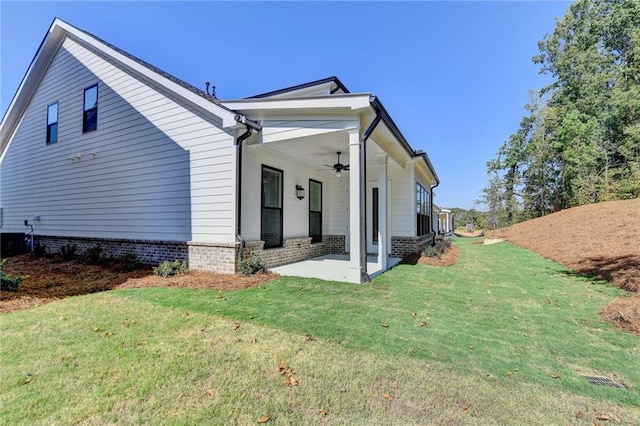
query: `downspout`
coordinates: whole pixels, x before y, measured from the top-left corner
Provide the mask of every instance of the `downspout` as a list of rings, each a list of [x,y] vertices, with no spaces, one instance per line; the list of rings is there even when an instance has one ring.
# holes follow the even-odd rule
[[[360,138],[359,172],[360,188],[360,218],[359,222],[360,232],[360,262],[362,266],[361,275],[361,283],[372,282],[367,270],[367,255],[366,232],[366,142],[374,130],[377,125],[381,120],[382,116],[380,109],[374,106],[376,112],[376,116]],[[372,105],[376,97],[371,97]]]
[[[245,125],[246,131],[238,137],[237,137],[235,142],[236,148],[236,203],[237,223],[236,238],[240,245],[238,253],[239,260],[242,260],[244,254],[245,242],[241,231],[241,221],[242,182],[242,152],[243,142],[248,138],[256,131],[263,130],[259,123],[246,119],[246,117],[242,115],[236,115],[235,119],[239,123]]]
[[[435,185],[430,186],[430,227],[431,233],[433,233],[434,235],[432,245],[435,244],[435,230],[433,228],[434,219],[433,214],[434,216],[433,207],[434,202],[433,195],[433,190],[441,183],[437,180]]]

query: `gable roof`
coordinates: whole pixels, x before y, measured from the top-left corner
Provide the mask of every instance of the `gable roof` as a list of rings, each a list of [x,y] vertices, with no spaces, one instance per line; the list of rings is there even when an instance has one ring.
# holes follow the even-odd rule
[[[424,151],[413,149],[379,99],[369,93],[351,93],[341,81],[335,76],[325,78],[237,100],[223,100],[223,102],[240,111],[249,106],[262,108],[272,104],[276,109],[278,104],[288,101],[296,102],[296,107],[300,108],[303,103],[309,107],[321,105],[344,106],[349,103],[353,109],[363,108],[362,96],[367,96],[366,104],[376,113],[380,115],[381,120],[409,156],[415,159],[421,159],[439,185],[440,180],[428,156]]]
[[[344,85],[336,76],[330,77],[281,89],[256,95],[247,98],[247,99],[266,98],[286,95],[290,96],[294,94],[294,92],[300,92],[305,89],[320,88],[325,86],[331,95],[339,91],[343,93],[350,93],[348,89]]]
[[[83,42],[106,55],[124,67],[150,79],[191,103],[219,118],[223,127],[231,127],[240,122],[245,123],[246,119],[222,105],[217,99],[176,77],[83,30],[77,28],[59,19],[55,18],[40,45],[0,124],[0,152],[4,152],[6,146],[17,126],[20,119],[52,60],[65,38],[70,36]]]

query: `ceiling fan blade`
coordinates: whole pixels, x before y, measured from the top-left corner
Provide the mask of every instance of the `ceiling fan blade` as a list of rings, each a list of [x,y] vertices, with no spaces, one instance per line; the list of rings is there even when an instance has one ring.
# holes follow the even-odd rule
[[[324,164],[324,166],[328,167],[333,169],[335,167],[332,165]]]
[[[343,170],[344,170],[348,171],[349,169],[349,165],[345,165],[343,166]]]

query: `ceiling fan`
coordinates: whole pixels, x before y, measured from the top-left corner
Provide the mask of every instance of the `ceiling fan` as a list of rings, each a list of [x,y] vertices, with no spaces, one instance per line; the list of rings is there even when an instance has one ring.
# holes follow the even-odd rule
[[[332,165],[325,164],[325,166],[330,167],[334,169],[336,173],[336,177],[340,177],[343,170],[344,171],[349,171],[349,166],[347,163],[346,165],[341,163],[340,160],[341,151],[337,151],[337,163],[336,163]]]

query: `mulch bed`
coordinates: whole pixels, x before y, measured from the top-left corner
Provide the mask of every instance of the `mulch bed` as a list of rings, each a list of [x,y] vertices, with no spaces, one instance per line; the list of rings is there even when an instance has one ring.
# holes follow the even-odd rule
[[[26,255],[7,258],[4,268],[5,272],[14,276],[27,275],[17,292],[0,291],[0,314],[38,306],[61,298],[109,290],[131,288],[169,287],[219,290],[223,291],[244,289],[262,284],[275,278],[275,274],[257,274],[252,276],[219,274],[196,271],[189,271],[181,275],[165,278],[154,275],[150,266],[142,266],[134,271],[124,272],[116,261],[101,265],[88,265],[79,260],[64,261],[58,256],[50,256],[39,258]]]
[[[452,245],[439,257],[428,257],[423,255],[418,259],[417,263],[422,265],[439,266],[451,266],[457,263],[459,256],[460,249],[457,245]]]

